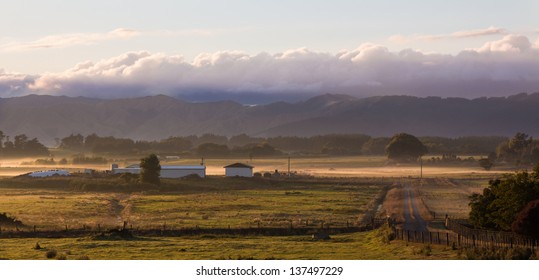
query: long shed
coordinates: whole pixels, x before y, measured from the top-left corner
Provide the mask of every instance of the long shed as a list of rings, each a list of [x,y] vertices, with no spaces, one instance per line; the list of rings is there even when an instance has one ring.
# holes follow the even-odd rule
[[[203,178],[206,176],[206,166],[202,165],[193,165],[189,166],[185,165],[178,165],[176,166],[168,165],[161,166],[160,177],[163,178],[179,178],[191,175],[197,175]],[[120,174],[124,173],[139,174],[141,169],[138,165],[129,166],[124,168],[118,168],[118,164],[113,164],[111,169],[113,174]]]

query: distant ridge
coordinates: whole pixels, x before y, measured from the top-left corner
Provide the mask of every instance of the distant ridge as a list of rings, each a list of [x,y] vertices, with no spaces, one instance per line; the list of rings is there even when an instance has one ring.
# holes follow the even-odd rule
[[[255,136],[275,136],[284,135],[307,136],[334,133],[359,133],[375,136],[389,136],[397,132],[405,131],[420,136],[438,136],[453,137],[474,135],[479,136],[511,136],[520,131],[539,137],[539,93],[529,94],[524,93],[506,97],[475,98],[477,99],[403,96],[381,96],[365,98],[356,98],[348,95],[330,94],[321,95],[296,103],[278,102],[265,105],[247,106],[231,101],[192,103],[164,95],[108,100],[77,97],[31,95],[22,97],[0,98],[0,130],[9,135],[24,134],[35,137],[48,144],[53,144],[55,138],[64,137],[72,133],[91,134],[149,140],[165,138],[171,136],[183,136],[208,133],[230,136],[244,133]]]

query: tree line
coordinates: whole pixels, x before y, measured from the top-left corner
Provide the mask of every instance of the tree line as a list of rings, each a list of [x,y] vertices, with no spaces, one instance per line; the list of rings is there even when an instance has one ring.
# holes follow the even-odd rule
[[[17,135],[12,138],[8,135],[7,135],[2,131],[0,131],[0,156],[9,157],[41,156],[48,156],[49,152],[48,148],[39,142],[37,138],[30,138],[24,134]]]
[[[79,134],[72,134],[59,140],[59,148],[72,151],[94,153],[113,153],[117,154],[130,153],[144,153],[149,152],[177,154],[182,153],[210,154],[217,155],[240,154],[269,155],[282,153],[304,154],[351,155],[386,155],[386,147],[393,137],[375,137],[359,134],[340,134],[322,135],[307,137],[289,136],[267,137],[255,137],[242,134],[230,137],[211,134],[205,134],[200,136],[170,137],[162,140],[152,141],[139,141],[125,138],[103,137],[93,134],[86,136]],[[431,154],[455,153],[460,154],[487,154],[495,150],[500,143],[509,140],[505,137],[489,136],[485,137],[463,137],[455,138],[433,137],[418,137]]]
[[[56,148],[78,154],[138,155],[153,153],[164,155],[232,156],[250,156],[254,157],[279,155],[283,153],[297,155],[321,154],[334,156],[343,155],[388,155],[388,146],[392,141],[394,137],[375,137],[359,134],[335,134],[306,137],[290,136],[266,137],[255,137],[244,134],[228,137],[220,135],[209,134],[178,137],[169,137],[165,139],[150,141],[108,136],[72,134],[57,140],[58,144]],[[444,162],[458,159],[455,155],[489,155],[488,162],[484,162],[485,166],[501,161],[519,164],[526,164],[539,160],[539,142],[524,133],[518,133],[512,138],[493,136],[461,137],[456,138],[436,137],[416,137],[427,150],[423,154],[443,155],[440,159],[433,158],[433,162]],[[49,150],[35,138],[31,139],[23,134],[11,138],[0,131],[0,155],[8,157],[41,156],[46,156],[50,154]]]

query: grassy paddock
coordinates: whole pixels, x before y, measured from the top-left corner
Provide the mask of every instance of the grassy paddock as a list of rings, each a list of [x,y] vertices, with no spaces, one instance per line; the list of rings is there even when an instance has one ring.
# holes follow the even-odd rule
[[[413,182],[417,188],[421,198],[429,210],[435,212],[439,216],[447,214],[451,217],[467,219],[470,211],[470,208],[468,204],[470,200],[469,197],[474,193],[481,193],[484,188],[488,186],[488,181],[496,176],[478,176],[476,177],[446,178],[428,178],[420,182],[416,180]]]
[[[31,227],[35,226],[39,229],[56,229],[88,227],[95,228],[99,225],[103,228],[117,227],[125,221],[135,228],[160,228],[164,225],[170,229],[197,227],[266,227],[311,226],[323,225],[338,227],[355,224],[367,210],[368,205],[379,193],[382,189],[381,181],[344,179],[300,180],[287,181],[277,180],[210,177],[205,179],[164,180],[161,188],[147,191],[135,191],[113,192],[105,190],[100,192],[76,189],[80,187],[80,180],[91,186],[122,184],[122,178],[96,179],[70,178],[54,178],[38,179],[18,178],[0,181],[0,212],[6,212]]]
[[[374,259],[457,259],[457,251],[443,246],[426,246],[418,244],[407,244],[401,241],[392,241],[388,243],[379,231],[368,232],[336,235],[325,241],[312,241],[310,236],[294,236],[276,237],[254,236],[216,236],[210,235],[182,237],[158,238],[143,238],[132,240],[97,240],[89,238],[37,239],[3,239],[0,249],[0,258],[11,259],[46,259],[46,251],[55,250],[59,255],[69,259],[78,259],[82,258],[97,259],[295,259],[353,259],[357,260]],[[34,249],[37,242],[42,249]]]

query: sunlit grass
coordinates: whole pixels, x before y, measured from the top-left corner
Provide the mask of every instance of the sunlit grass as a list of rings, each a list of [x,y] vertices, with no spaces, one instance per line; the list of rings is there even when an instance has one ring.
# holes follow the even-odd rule
[[[170,229],[201,227],[268,227],[313,226],[321,225],[341,227],[348,225],[355,225],[367,209],[368,204],[382,191],[382,185],[374,185],[369,182],[333,180],[307,182],[254,180],[231,178],[212,178],[182,181],[165,181],[164,183],[169,190],[164,192],[92,192],[70,191],[59,189],[31,189],[32,184],[54,187],[55,183],[69,188],[68,178],[51,179],[42,180],[11,180],[6,184],[21,184],[22,189],[0,188],[0,212],[6,212],[17,218],[30,227],[36,226],[40,229],[78,228],[85,227],[116,227],[127,221],[130,227],[139,228],[160,228],[164,226]],[[111,183],[109,179],[101,181]]]
[[[92,259],[296,259],[353,259],[357,260],[378,259],[457,259],[457,251],[451,249],[444,246],[431,246],[432,250],[429,256],[420,252],[425,245],[417,244],[407,244],[401,241],[392,241],[388,244],[381,239],[378,233],[374,232],[333,235],[328,241],[312,241],[310,236],[283,236],[275,237],[253,236],[215,236],[211,235],[167,238],[151,237],[133,240],[113,241],[100,241],[89,238],[38,239],[31,238],[23,239],[3,239],[0,251],[0,258],[13,259],[45,259],[45,252],[49,249],[55,249],[60,254],[66,255],[67,259],[75,259],[86,256]],[[33,249],[37,241],[43,249],[39,250]]]

